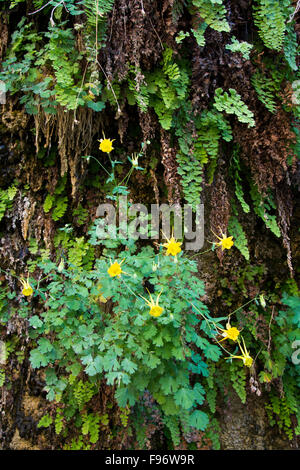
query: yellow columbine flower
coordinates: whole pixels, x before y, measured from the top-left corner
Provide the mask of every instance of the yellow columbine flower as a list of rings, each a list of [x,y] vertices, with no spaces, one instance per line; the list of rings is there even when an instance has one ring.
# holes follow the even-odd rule
[[[121,266],[124,261],[124,259],[123,259],[120,264],[116,261],[109,267],[107,271],[110,276],[113,277],[117,276],[119,277],[123,271],[122,272]]]
[[[29,283],[29,280],[25,281],[22,277],[20,280],[20,283],[21,281],[23,287],[22,292],[23,295],[26,296],[31,296],[33,294],[33,290]]]
[[[234,244],[233,240],[231,239],[233,238],[232,236],[228,237],[224,234],[222,232],[222,238],[221,238],[215,234],[215,236],[221,241],[214,244],[217,246],[221,246],[223,252],[224,250],[225,249],[230,249]]]
[[[150,308],[149,314],[154,317],[159,317],[162,313],[164,309],[160,306],[159,305],[159,298],[162,292],[162,291],[159,293],[156,299],[156,302],[154,302],[154,300],[148,289],[147,290],[148,292],[150,297],[150,301],[141,296],[140,297],[147,303]]]
[[[221,332],[222,330],[222,336],[224,336],[224,338],[218,342],[221,342],[227,339],[230,339],[234,341],[237,341],[240,331],[235,327],[231,327],[229,323],[226,326],[226,330],[217,327]]]
[[[242,339],[243,343],[243,347],[239,342],[239,346],[242,353],[242,356],[231,355],[230,357],[226,358],[227,359],[233,358],[240,359],[243,361],[244,365],[250,368],[252,366],[253,360],[248,351],[247,350],[243,337]]]
[[[138,162],[139,156],[136,152],[135,154],[132,154],[132,160],[131,158],[132,165],[133,167],[137,167],[138,166]]]
[[[110,153],[114,148],[112,146],[113,142],[115,139],[112,140],[104,138],[105,139],[100,139],[99,142],[100,142],[99,149],[103,151],[103,152]]]
[[[167,242],[162,245],[163,247],[167,248],[166,254],[167,256],[171,254],[173,256],[175,256],[181,252],[181,248],[180,247],[182,244],[182,242],[177,242],[173,235],[173,231],[172,234],[172,235],[170,239],[169,239],[164,235],[167,240]]]

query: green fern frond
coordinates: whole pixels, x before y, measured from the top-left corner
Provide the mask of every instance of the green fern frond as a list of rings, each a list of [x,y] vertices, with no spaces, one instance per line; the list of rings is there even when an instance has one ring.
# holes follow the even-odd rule
[[[230,234],[234,237],[234,243],[235,247],[239,250],[246,260],[250,260],[250,257],[246,235],[241,224],[239,222],[237,218],[238,217],[232,216],[229,221],[228,226],[228,230]]]
[[[177,417],[176,416],[172,416],[166,415],[163,419],[163,421],[165,425],[168,429],[170,433],[172,441],[174,446],[178,446],[180,443],[180,434],[179,421]]]
[[[253,47],[253,45],[245,41],[239,41],[233,36],[231,39],[231,43],[226,45],[226,49],[231,51],[232,52],[236,53],[236,52],[240,53],[243,57],[244,59],[249,60],[250,58],[250,53]]]
[[[201,17],[208,26],[217,31],[223,32],[230,32],[230,27],[226,19],[227,12],[222,0],[192,0],[192,4],[196,9]]]
[[[275,93],[276,89],[275,84],[273,80],[264,76],[261,72],[257,71],[251,78],[252,84],[257,94],[259,99],[266,107],[271,113],[276,113],[276,108]]]
[[[296,61],[297,57],[299,53],[299,48],[297,40],[297,35],[295,31],[293,23],[291,25],[291,23],[287,25],[286,29],[286,33],[283,46],[285,58],[290,67],[293,71],[297,71],[298,69]]]
[[[237,360],[235,363],[233,360],[229,367],[230,377],[232,385],[234,389],[238,395],[241,400],[242,404],[246,402],[246,368],[244,367]]]
[[[12,206],[12,202],[17,192],[17,188],[13,185],[12,186],[5,190],[0,189],[0,221],[4,216],[7,210],[8,212]]]
[[[52,217],[54,221],[56,221],[62,217],[65,213],[67,209],[68,205],[68,197],[66,196],[60,196],[55,202],[56,205],[54,209],[53,208]]]
[[[267,198],[263,198],[259,192],[257,187],[255,184],[251,184],[250,193],[253,202],[254,208],[255,213],[263,220],[267,228],[271,230],[271,231],[275,236],[280,237],[281,233],[278,225],[276,219],[276,215],[271,214],[272,209],[276,209],[276,206],[274,202],[271,193]]]
[[[286,22],[289,16],[288,8],[290,5],[290,0],[257,0],[253,7],[254,24],[258,27],[258,33],[263,41],[265,46],[276,51],[280,51],[283,46],[286,27]]]
[[[214,107],[220,112],[224,111],[229,114],[235,114],[240,122],[245,123],[250,127],[255,126],[254,116],[247,106],[242,100],[240,95],[235,91],[237,90],[229,88],[229,94],[225,92],[219,87],[215,92],[215,98]]]

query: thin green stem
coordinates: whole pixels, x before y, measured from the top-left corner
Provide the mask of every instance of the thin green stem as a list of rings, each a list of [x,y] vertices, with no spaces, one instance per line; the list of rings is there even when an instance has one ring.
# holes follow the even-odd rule
[[[1,267],[0,270],[0,271],[8,275],[9,276],[13,277],[19,280],[19,277],[2,269]]]
[[[196,253],[196,254],[188,258],[190,259],[195,258],[193,257],[199,256],[208,252],[212,250],[211,248],[205,251],[200,253]]]
[[[127,178],[126,184],[127,184],[132,173],[133,169],[133,167],[131,167],[131,168],[124,178],[123,179],[119,184],[120,187],[126,179]]]
[[[229,317],[235,313],[239,310],[241,309],[252,302],[257,298],[257,294],[255,297],[241,306],[229,314],[228,317]]]
[[[97,162],[106,173],[110,176],[110,174],[106,169],[99,161],[96,157],[90,156],[90,158],[92,158],[97,161]]]
[[[211,321],[215,326],[215,322],[212,321],[214,320],[209,320],[193,303],[189,302],[193,307],[205,320],[210,330],[212,329],[209,323]]]
[[[128,290],[138,299],[141,298],[137,295],[136,295],[134,291],[128,286],[124,280],[124,279],[121,278],[122,283],[123,283]]]

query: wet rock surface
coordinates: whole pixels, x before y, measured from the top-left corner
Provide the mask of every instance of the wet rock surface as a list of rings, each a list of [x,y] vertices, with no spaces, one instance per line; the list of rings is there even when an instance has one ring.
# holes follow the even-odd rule
[[[298,444],[295,440],[291,441],[288,438],[283,432],[281,433],[277,426],[271,427],[264,406],[264,397],[248,396],[246,403],[242,403],[236,394],[233,394],[223,406],[220,415],[220,421],[221,431],[220,435],[221,449],[226,450],[290,450],[298,448]]]

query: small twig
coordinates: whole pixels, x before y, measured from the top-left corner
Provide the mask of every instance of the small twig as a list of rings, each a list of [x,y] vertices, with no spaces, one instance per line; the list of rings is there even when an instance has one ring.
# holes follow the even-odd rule
[[[120,114],[121,110],[120,106],[119,104],[115,93],[111,83],[105,71],[98,60],[97,58],[97,62],[102,71],[106,78],[108,82],[109,86],[109,88],[110,88],[112,92],[118,107],[118,111]]]
[[[270,350],[272,337],[271,336],[271,330],[270,332],[271,324],[273,319],[274,311],[274,305],[272,308],[272,312],[269,324],[268,330],[269,334],[268,345],[268,353]]]
[[[115,6],[114,4],[113,9],[111,24],[111,28],[110,31],[109,42],[111,41],[113,29],[114,20],[115,10]]]
[[[49,0],[51,1],[47,2],[47,4],[43,6],[39,9],[33,12],[27,14],[32,15],[39,12],[45,8],[50,4],[51,4],[53,0]]]
[[[62,0],[55,6],[54,7],[51,12],[50,21],[52,28],[55,24],[55,23],[53,19],[53,15],[56,8],[57,8],[62,4],[64,4],[64,1]]]
[[[160,38],[160,37],[157,32],[151,20],[150,15],[148,18],[153,29],[158,38],[162,48],[164,51],[164,47]]]
[[[79,96],[83,88],[83,86],[87,69],[88,65],[89,64],[86,64],[84,72],[82,78],[80,88],[77,94],[76,99],[76,106],[74,110],[74,118],[73,122],[72,129],[74,129],[74,123],[77,123],[76,115],[77,107]]]
[[[95,47],[95,59],[97,62],[98,52],[98,19],[99,9],[98,11],[99,5],[99,0],[97,0],[96,9],[96,30]]]
[[[140,0],[141,3],[142,13],[144,17],[145,15],[146,14],[144,9],[143,0]]]
[[[286,22],[289,23],[293,20],[295,15],[297,14],[300,9],[300,0],[298,0],[297,3],[297,4],[293,13],[294,14],[291,14],[288,21]]]
[[[139,296],[135,294],[135,293],[126,283],[122,277],[121,280],[122,282],[128,290],[139,300],[140,298]]]
[[[88,157],[92,158],[97,161],[97,162],[100,166],[109,176],[111,175],[106,169],[99,161],[96,157],[90,156]]]

